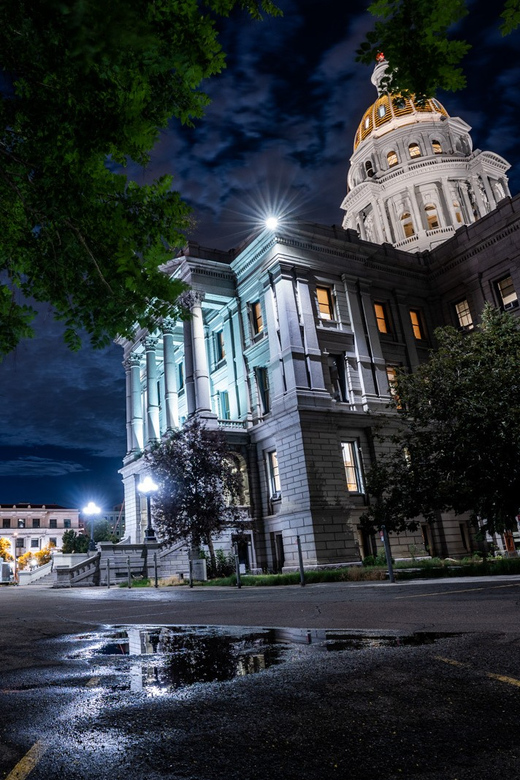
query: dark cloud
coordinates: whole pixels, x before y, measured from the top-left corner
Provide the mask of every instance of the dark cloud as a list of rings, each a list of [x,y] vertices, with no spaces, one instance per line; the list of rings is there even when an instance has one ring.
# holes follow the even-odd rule
[[[11,460],[4,460],[0,461],[0,477],[34,477],[41,478],[67,476],[88,471],[83,465],[75,462],[58,461],[43,457],[29,456],[24,458],[22,457]]]

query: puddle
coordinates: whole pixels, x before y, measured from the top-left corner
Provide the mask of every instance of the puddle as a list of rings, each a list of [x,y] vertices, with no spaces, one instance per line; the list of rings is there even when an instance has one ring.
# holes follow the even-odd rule
[[[119,678],[119,687],[153,696],[166,695],[197,684],[227,681],[246,675],[260,673],[274,665],[290,661],[298,645],[309,647],[308,652],[323,652],[431,644],[437,639],[448,637],[456,634],[422,632],[409,635],[390,633],[343,630],[269,629],[217,627],[120,627],[93,634],[84,634],[68,638],[85,646],[67,657],[74,659],[87,659],[100,679],[113,674]]]

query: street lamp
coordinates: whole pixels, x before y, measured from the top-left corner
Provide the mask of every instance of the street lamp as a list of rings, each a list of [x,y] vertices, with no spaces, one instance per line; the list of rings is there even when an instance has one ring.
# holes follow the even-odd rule
[[[156,542],[155,532],[152,526],[151,519],[151,496],[158,490],[158,486],[148,474],[137,486],[138,491],[146,496],[147,504],[147,527],[145,533],[145,543],[150,542]]]
[[[13,535],[14,541],[14,581],[16,585],[17,583],[17,539],[18,535],[15,531]]]
[[[101,509],[92,501],[90,501],[87,506],[83,508],[83,513],[91,517],[90,539],[88,549],[91,552],[96,550],[96,545],[94,539],[94,516],[101,514]]]

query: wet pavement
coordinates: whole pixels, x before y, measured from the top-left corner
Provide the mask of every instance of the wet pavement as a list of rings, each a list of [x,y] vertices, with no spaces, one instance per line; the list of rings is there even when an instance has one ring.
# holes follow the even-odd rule
[[[2,675],[0,679],[0,778],[12,780],[137,780],[264,780],[280,775],[291,780],[315,780],[332,777],[366,780],[483,780],[500,775],[506,780],[520,778],[520,637],[518,580],[374,589],[320,588],[258,593],[196,593],[133,593],[129,599],[120,593],[0,593]],[[194,622],[204,609],[211,615],[228,615],[228,626],[149,621],[152,611],[190,611]],[[378,628],[338,624],[347,613],[352,620],[384,624]],[[251,625],[266,609],[278,619],[270,624]],[[250,625],[234,626],[229,618],[247,613]],[[118,613],[125,620],[106,622],[106,616]]]

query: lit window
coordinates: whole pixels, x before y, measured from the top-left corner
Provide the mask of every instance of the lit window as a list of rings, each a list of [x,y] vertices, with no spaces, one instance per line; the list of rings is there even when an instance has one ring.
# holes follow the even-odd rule
[[[389,167],[392,167],[398,164],[399,162],[397,154],[395,151],[391,150],[387,155],[387,160]]]
[[[374,309],[376,320],[377,326],[380,333],[387,334],[390,332],[389,323],[385,304],[381,303],[374,303]]]
[[[279,469],[277,455],[276,451],[267,452],[267,466],[269,482],[269,490],[271,499],[279,498],[281,494],[281,485],[279,473]]]
[[[462,216],[460,208],[460,205],[458,201],[454,200],[453,202],[453,206],[454,208],[456,221],[460,224],[462,223]]]
[[[57,545],[57,537],[50,537],[49,540],[49,546],[54,547],[58,546]]]
[[[26,523],[25,519],[23,519],[19,518],[17,524],[18,528],[24,528],[26,527]]]
[[[422,340],[424,337],[421,322],[421,316],[419,310],[409,310],[410,318],[414,335],[417,340]]]
[[[364,493],[360,465],[359,453],[357,443],[353,441],[341,443],[347,485],[348,491],[352,493]]]
[[[252,332],[255,336],[261,333],[264,328],[262,312],[261,305],[259,301],[257,301],[252,303],[250,307]]]
[[[386,106],[384,105],[380,105],[377,112],[379,117],[382,118],[386,115]]]
[[[440,142],[436,140],[432,140],[432,150],[434,154],[441,154],[442,152],[442,147]]]
[[[230,416],[229,395],[227,391],[220,391],[218,395],[219,397],[219,418],[222,420],[229,420]]]
[[[436,206],[431,203],[425,206],[426,218],[427,216],[428,230],[436,229],[440,227],[437,212]]]
[[[416,158],[421,156],[421,151],[419,145],[416,143],[410,143],[408,149],[409,147],[409,154],[412,159]]]
[[[319,314],[322,319],[333,320],[333,304],[331,290],[329,287],[316,287],[316,292]]]
[[[413,223],[411,215],[409,212],[404,212],[400,218],[404,233],[406,238],[414,236],[415,232]]]
[[[219,331],[214,334],[215,363],[218,363],[224,359],[225,355],[224,336],[223,331]]]
[[[262,414],[267,414],[270,410],[270,393],[268,369],[265,367],[258,367],[255,369],[258,392],[259,397],[262,409]]]
[[[370,117],[368,116],[366,116],[364,122],[364,127],[366,131],[369,128],[370,124]]]
[[[501,304],[504,309],[510,309],[518,307],[518,298],[510,275],[505,277],[497,282],[497,289],[501,300]]]
[[[465,299],[455,304],[455,308],[459,326],[466,329],[473,329],[473,322],[470,310],[468,301]]]

